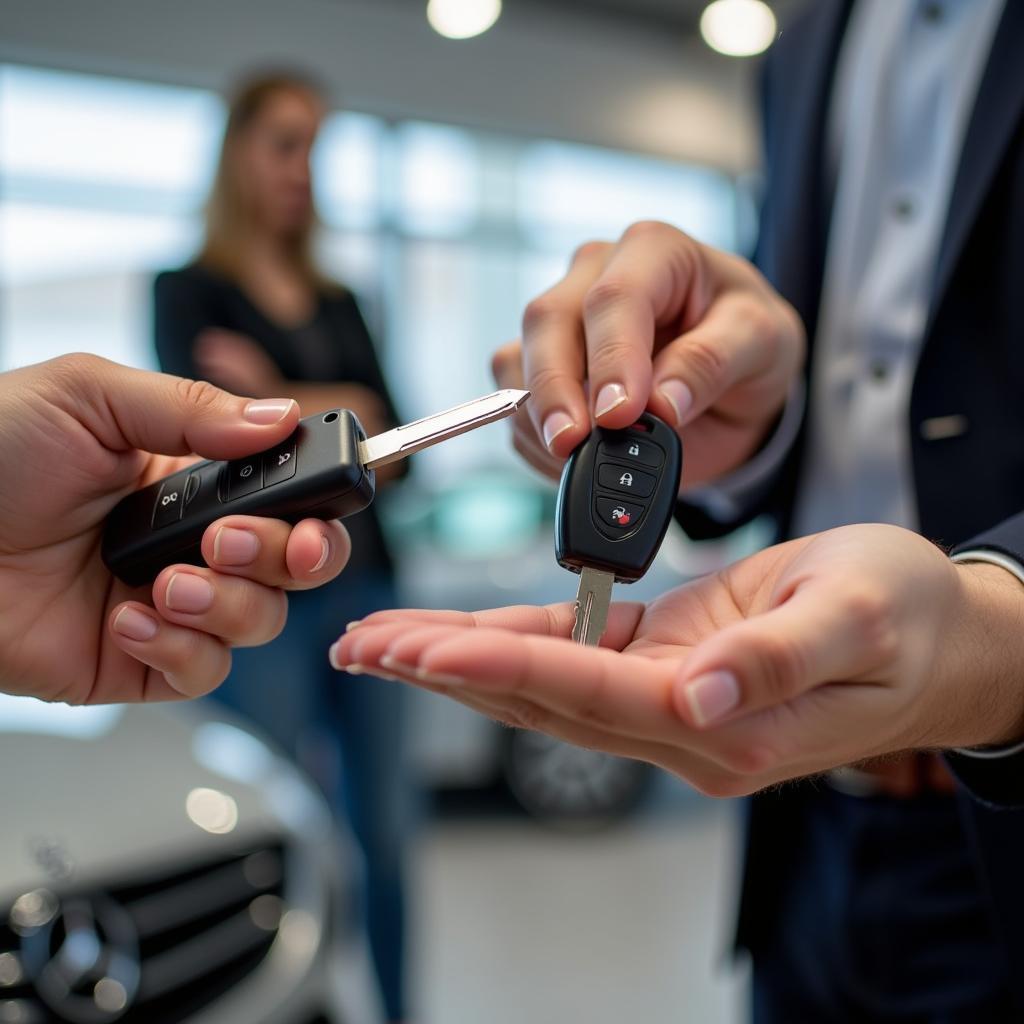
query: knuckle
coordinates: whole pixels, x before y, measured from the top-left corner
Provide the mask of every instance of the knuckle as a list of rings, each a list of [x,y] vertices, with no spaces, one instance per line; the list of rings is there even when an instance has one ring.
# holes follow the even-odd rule
[[[808,668],[804,653],[798,644],[787,637],[768,634],[761,637],[760,648],[756,657],[758,680],[764,702],[770,705],[787,700],[796,692],[800,680],[806,675]]]
[[[564,396],[568,390],[569,376],[563,370],[552,365],[542,365],[531,368],[528,382],[530,390],[537,395]],[[535,406],[541,404],[534,399]]]
[[[642,240],[662,237],[669,234],[678,235],[682,233],[665,222],[654,219],[642,219],[629,225],[623,233],[623,240]]]
[[[849,589],[843,600],[845,616],[864,645],[869,649],[884,656],[892,654],[898,645],[898,636],[893,624],[893,602],[891,596],[881,586],[863,584]]]
[[[601,278],[588,289],[583,299],[583,310],[586,317],[599,317],[621,304],[629,297],[633,289],[630,283],[621,277],[606,275]]]
[[[525,308],[522,321],[524,336],[535,332],[563,313],[561,305],[550,290],[531,300]]]
[[[181,378],[176,381],[175,387],[178,395],[183,404],[195,413],[201,414],[214,409],[219,405],[223,397],[223,392],[208,381],[198,380],[187,378]]]
[[[612,247],[610,243],[596,240],[590,240],[578,246],[574,251],[569,264],[573,266],[579,262],[605,256]]]
[[[686,366],[689,378],[696,379],[709,391],[713,391],[726,380],[728,367],[722,353],[714,344],[701,340],[688,341],[682,348],[680,354],[681,362]]]

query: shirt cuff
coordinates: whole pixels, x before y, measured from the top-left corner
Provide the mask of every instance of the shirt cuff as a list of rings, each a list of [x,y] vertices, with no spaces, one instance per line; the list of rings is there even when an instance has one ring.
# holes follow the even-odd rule
[[[716,480],[683,492],[679,497],[688,504],[696,506],[718,523],[727,523],[740,517],[751,496],[761,491],[767,482],[779,472],[799,433],[806,406],[806,384],[801,376],[793,385],[777,427],[768,442],[745,464]]]
[[[956,553],[950,559],[955,563],[986,563],[999,566],[1014,576],[1024,585],[1024,565],[1001,552],[979,548]],[[1007,757],[1024,752],[1024,739],[1014,744],[1003,746],[975,748],[956,748],[955,753],[977,759],[991,760]]]

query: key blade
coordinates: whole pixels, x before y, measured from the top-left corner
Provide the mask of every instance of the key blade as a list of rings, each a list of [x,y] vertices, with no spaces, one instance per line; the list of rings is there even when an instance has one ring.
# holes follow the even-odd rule
[[[398,427],[360,442],[359,449],[360,457],[366,469],[374,469],[402,459],[416,452],[450,438],[511,415],[531,396],[527,390],[503,389],[444,411]]]
[[[598,646],[606,627],[611,600],[614,576],[609,573],[585,567],[581,571],[575,607],[575,619],[572,635],[573,642],[590,646]]]

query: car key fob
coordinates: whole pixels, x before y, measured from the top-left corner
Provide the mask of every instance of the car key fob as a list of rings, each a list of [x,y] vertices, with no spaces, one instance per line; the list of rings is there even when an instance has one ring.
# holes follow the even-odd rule
[[[135,587],[152,581],[164,567],[178,563],[204,565],[200,546],[205,529],[218,519],[231,514],[262,516],[296,523],[305,518],[341,519],[367,508],[375,496],[375,469],[444,440],[514,413],[530,395],[527,391],[505,389],[368,438],[353,412],[341,408],[302,419],[290,438],[266,452],[230,461],[206,461],[197,463],[125,497],[113,509],[105,525],[101,553],[106,566],[120,579]]]
[[[682,444],[674,428],[647,412],[631,427],[617,431],[597,426],[588,438],[571,454],[563,469],[557,499],[555,544],[557,561],[565,568],[581,574],[575,640],[596,644],[603,630],[613,582],[632,583],[645,575],[660,547],[676,507],[682,469]]]
[[[102,556],[110,571],[133,586],[152,581],[163,568],[174,563],[205,564],[200,549],[203,533],[216,519],[233,514],[266,516],[294,523],[308,517],[330,519],[351,515],[369,505],[375,494],[375,473],[364,466],[358,447],[366,436],[356,416],[348,410],[337,410],[304,419],[285,442],[265,452],[226,462],[202,461],[124,498],[109,515],[103,537]]]

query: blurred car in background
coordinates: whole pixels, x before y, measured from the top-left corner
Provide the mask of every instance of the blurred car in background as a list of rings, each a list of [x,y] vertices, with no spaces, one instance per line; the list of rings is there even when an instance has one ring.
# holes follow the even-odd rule
[[[380,1021],[379,1000],[353,897],[361,866],[354,849],[335,829],[325,803],[297,769],[233,721],[196,706],[74,708],[0,696],[0,1021],[4,1024],[330,1024],[369,1024]]]

